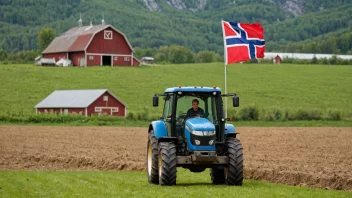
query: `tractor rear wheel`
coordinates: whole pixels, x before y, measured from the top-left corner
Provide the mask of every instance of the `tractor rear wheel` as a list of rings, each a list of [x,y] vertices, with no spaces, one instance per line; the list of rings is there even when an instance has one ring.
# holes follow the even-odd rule
[[[176,153],[176,147],[174,143],[172,142],[162,142],[160,143],[159,144],[159,154],[158,158],[159,170],[159,184],[163,186],[169,186],[176,185],[176,174],[177,170]]]
[[[211,179],[213,184],[217,185],[220,184],[224,184],[225,182],[225,178],[224,169],[211,168],[210,173]]]
[[[153,184],[157,184],[159,183],[158,166],[158,152],[157,141],[154,135],[154,131],[150,131],[150,132],[148,135],[147,154],[147,168],[148,178],[148,182]]]
[[[225,182],[227,185],[232,185],[241,186],[243,181],[243,160],[242,145],[238,139],[236,138],[231,138],[233,137],[226,139],[226,144],[228,160],[228,164],[225,168],[224,170]]]

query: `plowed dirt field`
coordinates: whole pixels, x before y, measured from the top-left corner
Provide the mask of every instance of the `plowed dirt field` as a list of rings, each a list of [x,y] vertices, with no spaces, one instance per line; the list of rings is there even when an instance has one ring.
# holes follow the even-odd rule
[[[141,171],[145,170],[147,128],[107,127],[47,127],[25,126],[0,126],[0,170],[108,170]],[[352,128],[326,128],[319,127],[315,128],[273,127],[236,127],[240,133],[238,137],[243,145],[244,151],[245,178],[302,186],[316,187],[330,189],[352,190]]]

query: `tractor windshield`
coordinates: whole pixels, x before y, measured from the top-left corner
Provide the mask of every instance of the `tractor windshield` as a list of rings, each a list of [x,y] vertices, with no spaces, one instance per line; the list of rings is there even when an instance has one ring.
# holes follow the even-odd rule
[[[210,121],[214,123],[217,123],[218,119],[218,114],[217,109],[219,109],[215,106],[219,103],[216,102],[218,97],[216,94],[214,97],[213,93],[198,93],[200,94],[195,93],[189,94],[186,93],[182,95],[177,97],[178,99],[177,98],[176,116],[177,122],[181,122],[187,119],[187,111],[192,108],[192,101],[196,98],[199,102],[198,107],[202,109],[205,113],[200,116],[206,118]]]

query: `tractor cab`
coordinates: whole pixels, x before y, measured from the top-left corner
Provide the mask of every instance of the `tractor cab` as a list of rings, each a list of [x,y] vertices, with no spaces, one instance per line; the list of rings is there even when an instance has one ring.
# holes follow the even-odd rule
[[[225,178],[225,168],[229,162],[228,156],[226,156],[228,141],[235,141],[240,144],[239,141],[235,140],[237,133],[233,125],[226,123],[227,119],[224,115],[222,97],[232,96],[233,100],[233,106],[239,106],[239,98],[234,94],[221,94],[220,88],[216,87],[175,87],[166,89],[163,94],[155,94],[153,98],[153,106],[159,106],[159,97],[162,96],[164,100],[164,108],[160,120],[151,122],[148,132],[149,135],[147,156],[148,172],[148,178],[150,183],[159,183],[162,185],[173,185],[175,181],[166,182],[159,170],[163,168],[162,150],[173,148],[176,166],[186,168],[193,172],[201,172],[208,168],[212,168],[213,175],[219,175],[218,170]],[[213,183],[217,183],[221,176],[212,176]],[[153,173],[157,170],[159,171],[158,181],[156,180],[157,176]],[[239,181],[231,183],[237,186]],[[155,161],[157,156],[159,157],[158,162]],[[242,146],[240,146],[240,152],[242,152]],[[170,159],[169,155],[166,159]]]
[[[219,89],[213,88],[172,88],[166,90],[164,98],[165,101],[163,114],[162,118],[166,125],[169,137],[177,137],[178,143],[187,142],[188,147],[192,150],[215,150],[214,146],[215,140],[215,135],[221,133],[215,131],[223,130],[224,124],[220,119],[223,117],[221,93]],[[188,111],[192,109],[192,101],[199,101],[198,108],[202,110],[202,113],[193,117],[187,114]],[[197,140],[193,137],[200,136],[204,137]],[[184,132],[186,131],[193,132],[189,134]],[[221,140],[220,136],[216,139]],[[212,141],[209,143],[210,139],[214,140]],[[203,142],[208,139],[209,141]],[[206,132],[206,136],[202,136],[205,134]]]

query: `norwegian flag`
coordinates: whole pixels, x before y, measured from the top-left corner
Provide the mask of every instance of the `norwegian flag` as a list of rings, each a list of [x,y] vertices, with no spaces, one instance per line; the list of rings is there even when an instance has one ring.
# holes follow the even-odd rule
[[[252,24],[248,24],[233,22],[222,21],[223,37],[224,35],[225,54],[226,64],[229,64],[249,60],[249,59],[264,58],[265,45],[264,34],[264,30],[262,26],[258,23]]]

